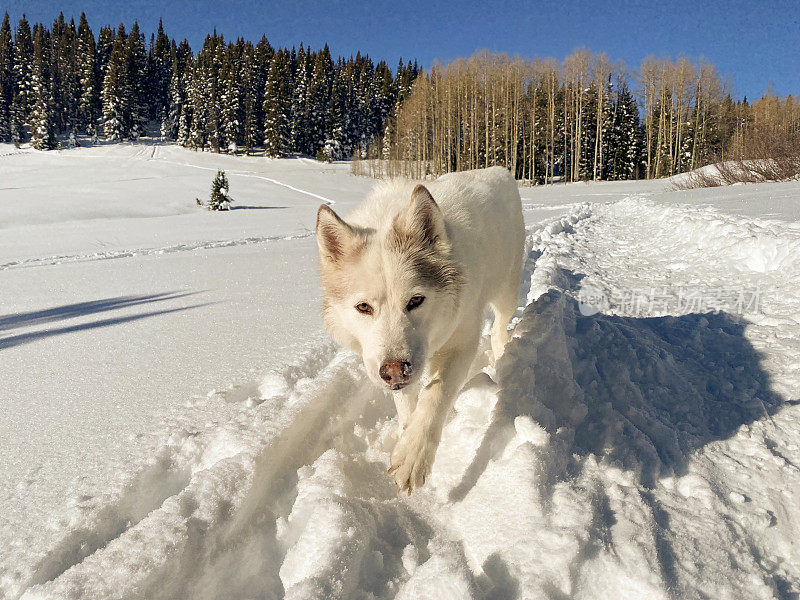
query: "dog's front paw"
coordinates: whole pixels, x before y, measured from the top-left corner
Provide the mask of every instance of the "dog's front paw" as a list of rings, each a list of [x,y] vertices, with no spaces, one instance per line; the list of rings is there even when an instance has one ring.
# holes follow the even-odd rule
[[[408,425],[407,429],[403,432],[392,453],[389,473],[393,473],[398,492],[406,490],[410,496],[412,490],[422,486],[430,473],[438,444],[438,436],[433,436],[422,428],[413,424]]]

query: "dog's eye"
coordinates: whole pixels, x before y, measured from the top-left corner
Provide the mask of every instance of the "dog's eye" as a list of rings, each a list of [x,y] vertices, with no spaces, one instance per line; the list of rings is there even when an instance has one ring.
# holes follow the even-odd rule
[[[359,302],[354,308],[360,313],[368,315],[373,315],[373,310],[372,306],[365,302]]]
[[[416,295],[411,298],[408,302],[406,308],[409,311],[413,310],[421,305],[425,299],[425,297],[421,295]]]

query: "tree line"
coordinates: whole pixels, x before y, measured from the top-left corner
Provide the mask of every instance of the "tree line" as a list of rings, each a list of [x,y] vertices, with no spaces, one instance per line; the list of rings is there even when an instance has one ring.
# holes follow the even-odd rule
[[[800,131],[800,113],[791,96],[782,100],[768,93],[759,101],[734,100],[713,65],[704,61],[696,64],[685,58],[675,60],[646,58],[636,74],[610,60],[607,55],[580,49],[559,62],[554,59],[511,58],[504,54],[483,52],[442,65],[438,64],[417,78],[408,97],[388,122],[382,140],[376,139],[367,153],[370,160],[354,163],[354,171],[376,175],[402,175],[419,178],[452,171],[502,165],[510,169],[517,178],[536,183],[550,183],[554,181],[609,180],[663,177],[685,172],[727,157],[744,158],[758,153],[758,140],[777,132],[796,140]]]
[[[192,149],[236,153],[263,149],[266,156],[277,157],[299,152],[328,160],[350,157],[355,150],[367,147],[382,134],[389,115],[395,113],[420,70],[416,63],[400,61],[394,74],[385,61],[376,62],[364,54],[334,60],[327,45],[320,50],[272,47],[265,35],[257,44],[244,40],[228,41],[215,32],[206,37],[202,47],[195,55],[186,39],[179,43],[167,36],[160,22],[148,45],[136,21],[128,32],[124,24],[102,27],[96,39],[83,13],[77,26],[60,14],[51,27],[30,24],[23,15],[13,32],[7,12],[0,27],[0,141],[27,142],[39,149],[56,148],[59,136],[91,136],[112,141],[135,140],[160,124],[159,136]]]
[[[527,59],[485,52],[422,72],[416,63],[401,61],[393,73],[385,61],[376,63],[366,55],[332,58],[329,48],[274,48],[264,35],[256,44],[239,38],[234,43],[213,31],[195,55],[186,39],[179,43],[167,36],[161,23],[147,44],[138,24],[102,27],[96,38],[82,13],[77,26],[60,14],[49,29],[21,18],[13,32],[8,13],[0,25],[0,141],[31,142],[38,150],[57,147],[59,138],[89,136],[113,141],[134,140],[147,133],[195,150],[249,154],[257,151],[271,157],[300,153],[328,160],[353,157],[355,173],[425,177],[450,171],[504,165],[519,178],[532,183],[664,177],[687,171],[718,160],[760,158],[778,154],[799,154],[800,104],[769,92],[756,102],[734,99],[711,63],[646,58],[635,73],[601,53],[577,50],[563,60]]]

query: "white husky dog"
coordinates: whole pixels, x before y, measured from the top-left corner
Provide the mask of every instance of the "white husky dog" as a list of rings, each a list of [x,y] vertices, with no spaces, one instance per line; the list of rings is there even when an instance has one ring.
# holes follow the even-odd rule
[[[495,316],[490,339],[495,361],[500,357],[508,337],[508,323],[516,308],[524,240],[524,228],[520,197],[514,177],[502,167],[448,174],[425,186],[397,180],[380,184],[346,222],[325,204],[319,208],[316,229],[323,296],[323,317],[326,328],[337,342],[361,354],[368,376],[382,388],[393,392],[399,419],[399,439],[393,451],[389,473],[393,473],[399,491],[421,487],[430,472],[447,415],[466,378],[478,346],[486,307],[490,305]]]

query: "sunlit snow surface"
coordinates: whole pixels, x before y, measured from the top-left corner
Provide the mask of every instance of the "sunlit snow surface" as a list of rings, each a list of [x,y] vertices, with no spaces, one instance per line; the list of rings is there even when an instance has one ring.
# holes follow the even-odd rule
[[[373,181],[350,176],[346,164],[323,165],[304,159],[235,158],[145,144],[101,146],[47,154],[0,145],[0,575],[1,598],[793,598],[800,587],[800,182],[670,192],[669,181],[586,184],[521,189],[529,235],[514,336],[495,371],[481,355],[455,407],[427,485],[409,497],[396,495],[386,468],[395,430],[393,403],[368,382],[357,357],[335,349],[321,329],[313,231],[316,208],[325,200],[346,214],[368,191]],[[228,171],[235,211],[211,214],[196,207],[195,197],[206,198],[217,167]]]

